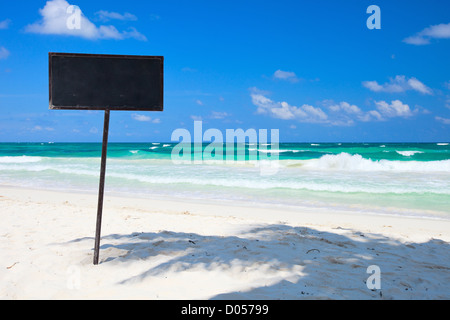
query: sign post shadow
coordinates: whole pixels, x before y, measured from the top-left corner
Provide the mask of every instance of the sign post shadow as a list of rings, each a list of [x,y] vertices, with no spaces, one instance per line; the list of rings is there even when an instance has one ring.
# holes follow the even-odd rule
[[[105,183],[110,114],[111,110],[122,111],[163,111],[164,89],[164,57],[160,56],[101,55],[91,54],[57,53],[49,53],[49,104],[51,110],[104,110],[104,124],[98,202],[94,251],[94,265],[99,265],[99,259]]]

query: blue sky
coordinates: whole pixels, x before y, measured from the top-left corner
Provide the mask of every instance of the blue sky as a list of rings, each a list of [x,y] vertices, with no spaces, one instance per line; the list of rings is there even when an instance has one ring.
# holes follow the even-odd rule
[[[26,0],[22,1],[1,1],[0,9],[0,142],[101,142],[103,113],[82,111],[49,111],[48,106],[48,52],[62,52],[143,55],[161,55],[165,57],[165,111],[161,113],[151,112],[111,112],[110,142],[137,142],[170,141],[172,132],[179,127],[193,130],[193,120],[203,120],[203,129],[280,129],[280,141],[316,142],[450,142],[450,2],[439,0],[417,1],[413,0],[277,1],[111,1],[59,0],[45,1]],[[82,11],[81,29],[69,30],[66,25],[68,5],[77,5]],[[369,29],[366,22],[371,15],[366,12],[370,4],[380,7],[381,29]]]

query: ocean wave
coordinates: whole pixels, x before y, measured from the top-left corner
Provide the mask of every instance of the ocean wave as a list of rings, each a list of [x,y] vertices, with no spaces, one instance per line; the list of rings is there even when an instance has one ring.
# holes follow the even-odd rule
[[[421,151],[395,151],[399,154],[403,156],[408,157],[412,156],[416,154],[425,153]]]
[[[423,186],[408,186],[406,189],[404,186],[380,184],[376,185],[366,184],[326,183],[318,181],[300,180],[275,180],[259,179],[254,177],[229,179],[224,177],[216,177],[213,179],[206,179],[201,177],[183,176],[142,175],[130,173],[125,173],[109,172],[108,177],[112,179],[118,179],[122,181],[121,185],[127,185],[122,182],[127,180],[133,183],[138,182],[153,185],[172,185],[177,188],[186,189],[193,188],[190,186],[197,186],[221,188],[225,187],[234,189],[239,188],[258,190],[272,190],[277,189],[328,192],[355,193],[389,194],[424,194]],[[435,194],[450,195],[450,190],[443,188],[433,188],[427,191]]]
[[[35,163],[40,162],[44,159],[42,157],[24,156],[6,156],[4,157],[0,157],[0,163],[8,164],[12,164],[31,163]]]
[[[150,188],[169,188],[175,190],[205,190],[219,193],[240,188],[251,190],[284,190],[297,192],[296,190],[325,192],[395,194],[433,194],[450,195],[449,180],[445,177],[450,177],[450,160],[428,162],[408,161],[394,161],[384,160],[376,161],[364,158],[360,155],[342,153],[337,155],[324,155],[320,159],[304,160],[285,160],[270,162],[277,165],[277,174],[266,177],[260,175],[258,168],[263,162],[236,161],[218,164],[212,162],[207,165],[177,165],[168,160],[154,162],[146,160],[131,161],[122,159],[111,159],[108,164],[108,187],[115,189],[126,187],[136,190]],[[43,182],[77,183],[91,187],[97,186],[99,176],[98,159],[82,160],[74,158],[44,161],[35,163],[0,163],[0,170],[4,179],[16,179],[20,185],[28,181]],[[407,175],[402,173],[406,171],[415,173]],[[230,165],[237,170],[228,170]]]
[[[379,160],[374,160],[363,158],[360,154],[353,155],[346,153],[342,153],[337,155],[325,155],[318,159],[305,160],[286,164],[289,167],[299,167],[303,169],[328,170],[357,171],[397,171],[401,172],[405,171],[410,172],[450,172],[450,160],[432,161],[427,162],[419,161],[401,161]]]
[[[61,174],[78,175],[99,176],[99,171],[92,169],[85,168],[85,169],[80,168],[76,168],[64,167],[60,165],[39,164],[31,165],[24,166],[19,164],[10,164],[6,165],[0,165],[0,171],[11,172],[33,172],[31,173],[53,172]]]
[[[280,153],[289,152],[293,152],[296,150],[285,150],[275,149],[271,150],[259,149],[256,151],[264,153]],[[253,148],[252,151],[254,150]],[[249,150],[250,152],[250,149]]]

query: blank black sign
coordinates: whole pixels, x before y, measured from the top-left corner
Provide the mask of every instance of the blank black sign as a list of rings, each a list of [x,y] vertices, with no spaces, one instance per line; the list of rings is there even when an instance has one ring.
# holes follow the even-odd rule
[[[153,111],[163,111],[163,66],[164,58],[160,56],[138,56],[104,55],[57,53],[49,53],[49,81],[50,109],[102,110],[130,110]]]

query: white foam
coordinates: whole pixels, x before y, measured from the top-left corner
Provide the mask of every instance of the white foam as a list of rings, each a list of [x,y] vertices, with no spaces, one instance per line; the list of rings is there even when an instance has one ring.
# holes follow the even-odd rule
[[[236,177],[232,179],[217,176],[212,179],[206,179],[189,175],[183,176],[153,175],[141,175],[134,173],[125,173],[109,172],[109,177],[127,180],[131,182],[136,181],[146,183],[160,185],[170,185],[187,190],[193,186],[208,186],[234,188],[242,188],[258,190],[282,189],[336,192],[351,193],[360,192],[380,194],[388,193],[401,194],[419,193],[423,192],[423,186],[415,186],[411,185],[406,187],[397,183],[391,184],[375,183],[363,184],[343,182],[343,184],[331,179],[327,184],[321,179],[314,180],[304,179],[299,180],[291,179],[286,180],[285,177],[279,180],[275,179],[265,179],[258,176],[241,177]],[[439,188],[427,186],[427,191],[439,194],[450,194],[448,188]]]
[[[327,155],[323,156],[319,159],[306,160],[302,161],[301,168],[320,170],[331,170],[354,171],[388,171],[429,172],[445,172],[450,173],[450,160],[424,162],[414,161],[400,161],[378,160],[365,159],[360,154],[353,155],[346,153],[342,153],[337,155]]]
[[[21,156],[14,157],[8,156],[4,157],[0,157],[0,163],[12,163],[10,164],[18,163],[16,164],[25,163],[36,163],[42,161],[43,158],[41,157]]]
[[[275,149],[271,150],[273,149],[268,150],[264,149],[258,149],[258,152],[267,153],[276,153],[291,152],[295,150],[283,150]]]
[[[336,155],[324,155],[320,159],[268,161],[269,169],[276,167],[277,174],[266,177],[261,176],[259,168],[266,162],[235,161],[218,165],[212,161],[209,166],[183,165],[175,165],[169,160],[143,160],[129,161],[121,159],[111,159],[108,168],[108,176],[112,190],[126,187],[136,191],[142,188],[166,188],[191,191],[200,188],[199,194],[213,192],[217,190],[221,193],[233,192],[238,188],[245,188],[249,190],[274,190],[279,189],[355,193],[360,192],[382,194],[386,193],[409,194],[431,193],[449,195],[450,167],[450,160],[436,161],[431,162],[375,160],[366,159],[359,155],[343,153]],[[57,159],[45,158],[39,163],[40,157],[10,157],[8,161],[17,161],[5,163],[7,157],[0,158],[3,162],[0,166],[0,171],[7,171],[5,179],[18,179],[18,184],[29,183],[36,184],[57,181],[65,181],[82,184],[88,187],[95,187],[98,181],[98,159],[59,158]],[[230,164],[237,170],[228,170]],[[211,185],[220,189],[210,189]],[[408,175],[402,172],[413,172]]]
[[[424,152],[421,151],[395,151],[399,154],[403,156],[409,157],[419,153],[419,154]]]

